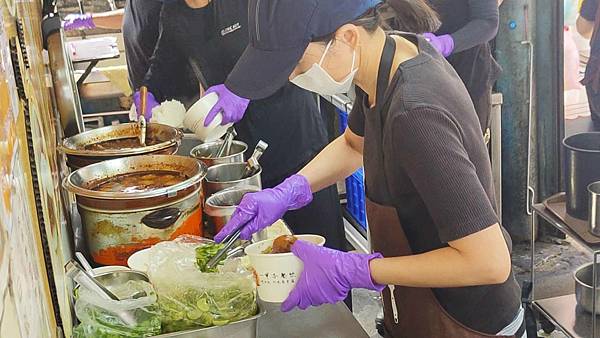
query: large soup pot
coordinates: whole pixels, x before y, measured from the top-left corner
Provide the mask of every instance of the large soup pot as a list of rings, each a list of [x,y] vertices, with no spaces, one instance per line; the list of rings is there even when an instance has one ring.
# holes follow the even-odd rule
[[[588,215],[589,199],[587,187],[592,183],[600,180],[600,132],[587,132],[570,136],[564,139],[563,144],[565,148],[565,174],[567,205],[567,213],[572,216],[581,219],[588,219]]]
[[[130,255],[139,250],[147,248],[161,241],[173,239],[183,234],[202,235],[202,212],[201,208],[203,196],[202,183],[207,171],[206,165],[192,158],[173,155],[147,155],[121,158],[93,164],[75,171],[68,176],[64,183],[66,189],[75,194],[91,256],[96,263],[104,265],[126,265]],[[160,172],[182,173],[186,178],[184,181],[168,186],[132,192],[122,191],[114,192],[94,190],[100,183],[115,177],[130,174]]]
[[[104,127],[87,131],[65,139],[59,149],[67,155],[67,164],[73,169],[81,168],[94,163],[112,159],[138,155],[153,154],[175,154],[181,142],[183,134],[180,130],[166,125],[155,123],[149,123],[147,126],[146,146],[141,146],[128,148],[108,149],[89,149],[91,145],[112,141],[124,139],[134,139],[139,137],[140,129],[138,123],[125,123],[117,125]]]

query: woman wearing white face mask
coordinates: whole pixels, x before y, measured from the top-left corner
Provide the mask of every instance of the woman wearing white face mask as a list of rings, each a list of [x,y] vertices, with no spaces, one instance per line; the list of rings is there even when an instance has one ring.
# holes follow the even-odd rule
[[[311,201],[312,193],[349,175],[364,163],[367,192],[367,211],[372,244],[375,253],[367,255],[341,252],[296,241],[291,250],[304,262],[304,270],[295,288],[281,307],[285,311],[341,301],[353,287],[383,291],[386,337],[448,337],[475,338],[496,336],[524,337],[523,311],[520,305],[520,291],[511,270],[509,237],[500,224],[496,213],[490,164],[475,110],[463,83],[449,64],[423,37],[410,34],[386,35],[377,23],[379,0],[250,0],[251,42],[225,84],[241,96],[253,98],[265,95],[288,79],[303,88],[323,94],[342,92],[353,82],[357,87],[357,97],[345,134],[333,142],[297,174],[273,189],[246,195],[230,222],[218,236],[217,241],[241,226],[244,239],[289,211]]]

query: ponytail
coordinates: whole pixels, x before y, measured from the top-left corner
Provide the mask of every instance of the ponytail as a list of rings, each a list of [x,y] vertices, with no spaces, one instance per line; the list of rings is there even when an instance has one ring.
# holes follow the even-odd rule
[[[420,34],[427,32],[434,32],[438,30],[441,24],[438,14],[423,0],[385,0],[385,3],[378,9],[381,22],[382,28],[389,30],[395,30],[415,33]]]

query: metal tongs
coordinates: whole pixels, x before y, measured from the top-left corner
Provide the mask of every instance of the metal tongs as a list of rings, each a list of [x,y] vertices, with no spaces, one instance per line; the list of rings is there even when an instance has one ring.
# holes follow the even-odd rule
[[[112,300],[119,301],[120,299],[110,291],[101,284],[92,276],[81,267],[81,265],[74,260],[70,260],[65,266],[66,275],[72,279],[76,282],[82,287],[84,287],[93,291],[100,295],[103,298],[107,300]]]
[[[93,291],[103,298],[107,300],[119,301],[122,300],[101,284],[93,277],[84,270],[79,263],[72,259],[65,265],[66,276],[72,279],[82,287]],[[132,313],[128,311],[118,311],[116,313],[123,322],[130,326],[135,326],[137,322]]]
[[[252,155],[248,160],[245,167],[244,172],[241,178],[242,179],[248,178],[254,176],[260,169],[259,160],[260,158],[268,147],[267,143],[263,141],[259,141]]]
[[[140,89],[141,112],[142,113],[138,112],[138,124],[140,132],[139,137],[139,141],[142,146],[146,146],[146,140],[147,122],[145,117],[145,113],[147,105],[147,95],[148,91],[146,86],[142,86]]]
[[[226,237],[223,241],[224,247],[217,252],[207,263],[206,268],[208,270],[215,268],[219,263],[224,256],[229,256],[230,250],[237,241],[239,240],[241,233],[243,227],[241,227],[230,235]]]
[[[230,127],[227,131],[222,144],[219,148],[215,156],[213,157],[217,158],[220,158],[224,156],[228,156],[230,153],[232,143],[234,138],[237,136],[237,132],[235,131],[234,127]]]

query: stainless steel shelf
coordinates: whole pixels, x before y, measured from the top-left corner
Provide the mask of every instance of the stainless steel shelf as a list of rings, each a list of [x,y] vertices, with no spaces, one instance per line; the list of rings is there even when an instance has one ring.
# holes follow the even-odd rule
[[[577,338],[587,338],[592,337],[592,316],[577,306],[576,299],[574,294],[563,296],[537,300],[533,302],[534,307],[547,318],[563,332],[570,337]],[[600,328],[596,328],[596,336],[600,336]]]
[[[598,257],[600,253],[600,244],[591,244],[587,242],[564,222],[547,209],[543,203],[533,205],[532,224],[531,255],[531,281],[533,282],[532,299],[532,304],[536,310],[550,321],[567,336],[577,338],[592,338],[600,337],[600,330],[598,323],[598,318],[582,310],[577,304],[576,299],[574,294],[546,299],[535,299],[535,236],[537,228],[538,216],[547,221],[549,224],[574,240],[583,248],[593,254],[593,262],[598,262]],[[593,286],[592,299],[597,298],[596,294],[597,286]],[[596,275],[598,273],[595,268],[593,280],[597,280]]]
[[[554,227],[568,236],[572,238],[580,245],[588,251],[593,254],[600,253],[600,244],[591,244],[587,242],[580,236],[569,227],[561,220],[558,218],[551,212],[541,203],[533,205],[535,213],[551,224]]]

